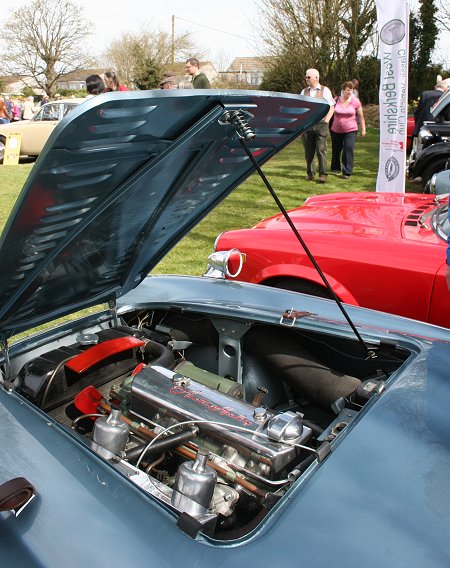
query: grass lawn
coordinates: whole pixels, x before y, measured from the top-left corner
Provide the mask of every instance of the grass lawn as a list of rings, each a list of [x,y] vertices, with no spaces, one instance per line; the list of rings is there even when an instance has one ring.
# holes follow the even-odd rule
[[[263,218],[278,212],[276,205],[259,176],[254,174],[225,200],[206,218],[178,245],[169,254],[155,269],[153,273],[175,273],[199,275],[206,269],[207,256],[212,252],[215,238],[221,231],[251,226]],[[307,197],[315,194],[345,191],[375,191],[378,162],[379,130],[369,129],[366,138],[359,137],[355,148],[354,175],[348,180],[341,179],[336,175],[330,174],[326,184],[305,181],[306,173],[303,146],[300,140],[296,140],[262,168],[286,209],[301,205]],[[3,227],[19,192],[33,166],[29,163],[16,166],[0,166],[0,189],[2,201],[0,211],[0,229]],[[329,163],[331,151],[331,141],[329,141]]]

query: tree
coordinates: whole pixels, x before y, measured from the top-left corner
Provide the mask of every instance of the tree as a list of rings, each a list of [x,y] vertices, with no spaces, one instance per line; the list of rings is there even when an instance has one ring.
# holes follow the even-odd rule
[[[50,96],[54,93],[56,81],[63,75],[70,72],[88,68],[92,63],[89,57],[85,55],[80,47],[90,33],[89,23],[82,17],[82,9],[70,0],[53,0],[49,2],[45,0],[34,0],[29,4],[25,5],[14,11],[11,17],[5,24],[2,31],[2,69],[5,74],[18,75],[32,78],[37,86],[42,89]]]
[[[431,56],[435,47],[439,31],[437,24],[437,7],[434,0],[419,0],[419,8],[417,13],[412,11],[410,15],[409,67],[410,71],[409,78],[409,98],[417,98],[423,90],[433,88],[436,80],[437,73],[441,70],[441,66],[431,65]],[[420,73],[410,72],[414,70],[420,70]]]
[[[140,90],[146,90],[158,88],[162,77],[162,69],[158,62],[142,53],[141,46],[136,46],[136,63],[134,69],[134,74],[131,82]]]
[[[357,64],[355,76],[360,77],[360,83],[359,96],[363,104],[378,104],[379,102],[380,68],[380,61],[376,55],[367,55],[359,58]]]
[[[264,78],[261,84],[261,89],[274,91],[285,92],[300,93],[304,86],[303,78],[305,69],[302,61],[298,58],[297,54],[287,52],[284,54],[280,54],[271,58],[267,58],[267,70],[264,74]]]
[[[344,65],[341,67],[344,72],[343,76],[349,78],[354,76],[359,55],[368,42],[372,37],[376,29],[377,15],[375,2],[371,0],[362,1],[360,0],[349,0],[345,9],[345,16],[341,23],[344,29],[343,61]]]
[[[376,11],[375,0],[317,0],[313,3],[309,0],[262,0],[262,7],[260,11],[260,26],[263,43],[267,46],[267,54],[274,59],[276,67],[269,75],[275,80],[277,71],[281,64],[284,78],[291,81],[284,85],[284,90],[296,92],[303,83],[302,78],[305,70],[312,67],[317,68],[326,83],[338,87],[342,81],[354,77],[358,58],[368,41],[374,34],[376,23]],[[288,70],[289,64],[297,75],[296,79]]]
[[[144,31],[136,34],[126,33],[111,42],[104,55],[105,62],[114,69],[125,84],[132,84],[137,77],[141,82],[144,78],[143,72],[147,66],[150,71],[156,65],[161,68],[171,62],[172,56],[172,39],[166,32],[158,31]],[[175,37],[173,46],[176,59],[184,60],[193,56],[198,56],[198,52],[190,38],[190,34],[186,33]],[[156,85],[157,87],[162,76],[160,76]]]
[[[440,7],[438,16],[437,20],[441,27],[446,30],[450,32],[450,5],[448,4],[448,0],[440,0]]]

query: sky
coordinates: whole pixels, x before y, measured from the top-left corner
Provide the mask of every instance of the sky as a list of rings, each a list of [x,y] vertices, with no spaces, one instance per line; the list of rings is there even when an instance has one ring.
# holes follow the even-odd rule
[[[158,29],[172,34],[172,16],[175,16],[175,34],[190,32],[194,43],[205,55],[205,59],[213,62],[218,70],[224,70],[236,56],[257,56],[261,54],[261,45],[258,45],[258,26],[259,18],[258,9],[262,4],[261,0],[228,0],[224,1],[210,0],[166,0],[162,1],[148,0],[130,0],[129,9],[123,9],[126,5],[123,0],[73,0],[83,7],[85,15],[95,25],[95,32],[89,41],[89,46],[94,54],[100,54],[115,36],[119,37],[124,32],[137,32],[142,29]],[[450,68],[450,32],[441,32],[435,56],[446,66]],[[411,9],[416,9],[418,0],[410,0]]]
[[[192,41],[205,55],[205,59],[213,62],[220,70],[229,65],[235,57],[244,56],[249,57],[258,55],[255,37],[257,9],[255,0],[227,0],[223,2],[211,0],[166,0],[162,1],[132,0],[128,3],[121,0],[73,0],[79,5],[83,6],[85,17],[95,25],[95,32],[88,41],[89,53],[100,54],[112,40],[126,32],[138,32],[143,29],[164,31],[171,35],[172,31],[172,16],[174,16],[175,35],[190,32]]]
[[[72,0],[82,7],[84,17],[93,24],[93,34],[87,41],[85,46],[91,55],[100,56],[113,39],[119,38],[126,32],[138,32],[143,29],[164,31],[171,35],[172,31],[172,16],[175,16],[175,34],[190,32],[193,42],[204,55],[206,60],[212,61],[218,71],[226,69],[235,57],[248,57],[262,55],[262,47],[258,42],[259,9],[262,4],[261,0],[162,0],[131,0],[127,2],[123,0]],[[435,60],[444,63],[444,67],[450,67],[450,32],[441,32]],[[0,24],[7,20],[7,14],[0,14]],[[410,0],[411,7],[416,9],[418,0]],[[25,2],[21,0],[16,0],[15,9]]]

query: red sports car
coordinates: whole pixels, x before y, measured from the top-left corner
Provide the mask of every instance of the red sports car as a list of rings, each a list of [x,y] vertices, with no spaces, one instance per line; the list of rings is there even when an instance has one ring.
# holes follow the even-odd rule
[[[323,195],[308,198],[303,206],[288,212],[292,221],[336,294],[343,302],[392,313],[443,326],[450,327],[450,293],[447,289],[445,278],[446,246],[449,229],[447,198],[420,194],[368,193],[342,193]],[[252,228],[225,232],[217,238],[215,251],[224,251],[236,248],[243,253],[244,263],[237,280],[284,288],[324,297],[330,297],[330,293],[282,215],[279,214],[262,221]],[[230,267],[228,277],[234,271]]]
[[[414,129],[415,123],[415,121],[414,116],[408,116],[407,119],[407,150],[408,154],[411,151],[412,147],[412,134]]]

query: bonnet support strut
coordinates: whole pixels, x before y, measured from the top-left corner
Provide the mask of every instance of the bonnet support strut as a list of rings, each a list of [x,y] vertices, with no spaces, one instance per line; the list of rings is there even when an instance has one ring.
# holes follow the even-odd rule
[[[277,205],[282,214],[316,270],[344,316],[364,350],[367,358],[376,358],[377,356],[374,350],[369,348],[359,333],[340,300],[335,293],[311,252],[307,246],[283,205],[252,154],[247,142],[255,138],[255,134],[247,123],[247,115],[240,111],[228,111],[222,119],[232,124],[235,128],[239,138],[240,143]]]

